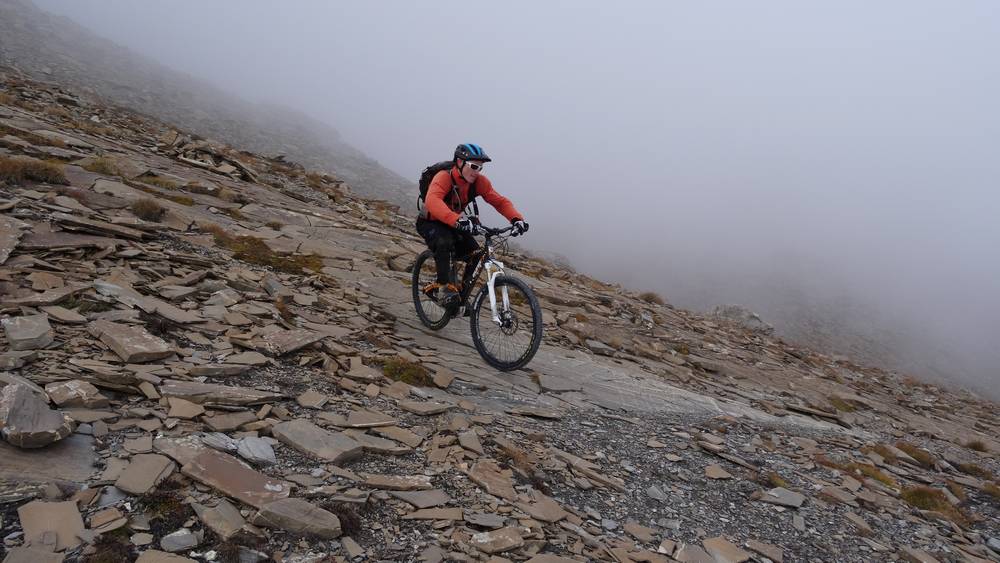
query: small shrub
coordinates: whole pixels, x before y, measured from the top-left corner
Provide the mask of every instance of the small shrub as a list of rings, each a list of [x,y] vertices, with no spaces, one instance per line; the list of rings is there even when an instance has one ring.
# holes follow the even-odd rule
[[[272,229],[277,231],[281,229],[284,225],[281,223],[277,221],[270,221],[266,223],[266,226]]]
[[[144,198],[136,201],[131,205],[131,210],[136,217],[146,221],[159,222],[166,210],[160,204],[154,200],[149,198]]]
[[[187,191],[194,194],[205,195],[216,195],[217,191],[215,188],[204,186],[196,181],[194,181],[187,184],[184,188]]]
[[[81,559],[83,563],[117,563],[134,560],[132,553],[131,543],[126,528],[121,528],[102,534],[93,542],[93,553]]]
[[[995,499],[1000,500],[1000,487],[995,483],[987,483],[984,485],[983,492]]]
[[[831,459],[824,454],[820,453],[813,456],[813,460],[816,464],[844,472],[850,472],[850,467],[838,461]]]
[[[971,440],[965,443],[965,447],[980,452],[987,452],[988,448],[985,442],[981,440]]]
[[[898,484],[895,479],[885,473],[872,465],[857,463],[853,463],[848,466],[852,470],[891,487],[898,487]]]
[[[383,373],[389,378],[415,386],[430,387],[433,383],[433,378],[430,374],[429,370],[421,365],[416,363],[411,362],[399,357],[395,357],[386,361],[383,365]]]
[[[11,105],[14,101],[14,97],[4,92],[0,92],[0,105]]]
[[[23,185],[26,181],[43,182],[53,184],[68,185],[70,181],[66,178],[62,164],[23,157],[10,158],[6,157],[0,157],[0,184],[17,185]]]
[[[789,483],[777,473],[772,471],[765,475],[766,483],[773,487],[777,487],[788,488]]]
[[[896,443],[896,447],[907,454],[918,462],[923,468],[933,468],[936,460],[928,451],[906,442],[901,441]]]
[[[992,472],[974,463],[962,463],[957,465],[957,468],[964,473],[986,480],[991,480],[995,477]]]
[[[881,456],[885,461],[891,464],[896,464],[898,460],[897,456],[884,444],[877,444],[871,447],[866,446],[860,450],[864,453],[874,452]]]
[[[836,410],[843,412],[852,412],[856,410],[855,406],[839,397],[835,396],[831,396],[827,398],[829,402]]]
[[[308,186],[315,189],[319,189],[323,183],[323,175],[319,173],[315,172],[310,172],[305,175],[305,179]]]
[[[274,304],[281,318],[288,323],[292,323],[295,319],[295,314],[290,308],[286,299],[282,296],[278,296]]]
[[[967,519],[964,514],[949,502],[945,494],[941,491],[937,489],[925,486],[914,486],[903,489],[900,496],[906,503],[920,510],[931,511],[937,512],[953,522],[957,524],[962,525],[967,523]]]
[[[227,208],[222,210],[228,216],[237,221],[244,220],[246,217],[242,214],[238,208]]]
[[[644,292],[638,295],[640,300],[652,304],[660,305],[664,305],[665,303],[664,299],[658,294],[654,292]]]
[[[96,173],[109,176],[119,176],[120,172],[114,160],[103,156],[97,158],[83,167],[86,170]]]
[[[236,203],[242,205],[250,203],[250,200],[243,194],[228,188],[222,187],[217,195],[218,198],[230,203]]]
[[[44,108],[43,113],[49,116],[63,118],[68,118],[71,114],[68,110],[63,107],[59,105],[49,105]]]
[[[216,224],[202,224],[201,229],[212,234],[217,245],[221,246],[233,252],[233,258],[249,263],[269,267],[277,271],[301,275],[307,272],[319,272],[323,267],[322,257],[315,255],[302,255],[282,256],[276,253],[260,239],[252,236],[241,236],[235,237]]]

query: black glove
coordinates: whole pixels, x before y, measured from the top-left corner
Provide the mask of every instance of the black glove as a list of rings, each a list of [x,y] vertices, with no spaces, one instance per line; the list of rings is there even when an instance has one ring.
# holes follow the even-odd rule
[[[513,236],[517,236],[523,234],[529,230],[529,225],[521,219],[517,219],[512,222],[513,228]]]
[[[456,223],[455,228],[460,232],[467,233],[471,235],[475,235],[478,230],[477,226],[475,222],[468,218],[462,218]]]

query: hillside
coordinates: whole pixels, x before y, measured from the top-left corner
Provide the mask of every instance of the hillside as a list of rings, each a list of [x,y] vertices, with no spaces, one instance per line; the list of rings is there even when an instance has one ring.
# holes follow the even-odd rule
[[[345,142],[333,127],[285,107],[251,104],[195,78],[175,71],[94,34],[71,20],[42,11],[28,0],[0,0],[0,65],[11,67],[34,79],[55,82],[97,95],[110,102],[162,120],[186,132],[215,139],[268,156],[284,155],[313,169],[333,171],[350,183],[357,193],[408,205],[412,204],[413,180],[401,178]]]
[[[443,561],[1000,561],[1000,438],[996,403],[792,345],[761,332],[674,308],[653,294],[638,295],[509,249],[503,260],[536,289],[545,312],[545,342],[528,368],[504,374],[488,368],[471,347],[467,322],[458,319],[440,332],[428,332],[415,320],[407,269],[422,247],[408,217],[377,201],[356,198],[338,179],[232,146],[179,136],[172,125],[79,95],[71,88],[4,75],[0,90],[0,418],[0,536],[10,560],[101,561]]]

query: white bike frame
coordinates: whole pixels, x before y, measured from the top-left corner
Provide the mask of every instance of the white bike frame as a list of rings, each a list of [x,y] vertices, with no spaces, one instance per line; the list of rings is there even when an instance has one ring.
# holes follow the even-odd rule
[[[485,261],[484,266],[487,276],[487,284],[493,321],[499,325],[502,323],[497,310],[496,295],[494,291],[496,277],[503,274],[503,270],[504,266],[502,262],[495,260],[491,257]],[[501,291],[503,310],[509,310],[510,306],[507,287],[505,284]],[[488,247],[487,250],[488,255],[492,256],[492,248]]]

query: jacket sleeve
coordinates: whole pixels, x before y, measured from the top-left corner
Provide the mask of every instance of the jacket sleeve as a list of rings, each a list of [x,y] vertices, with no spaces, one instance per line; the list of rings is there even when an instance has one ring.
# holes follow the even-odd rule
[[[517,220],[523,220],[523,215],[516,209],[511,201],[497,192],[488,178],[481,175],[476,182],[476,187],[477,195],[481,196],[485,201],[491,205],[510,222]]]
[[[432,180],[425,197],[425,205],[430,218],[444,223],[449,226],[454,226],[460,217],[460,215],[449,208],[444,199],[452,188],[448,171],[441,171],[436,174]]]

